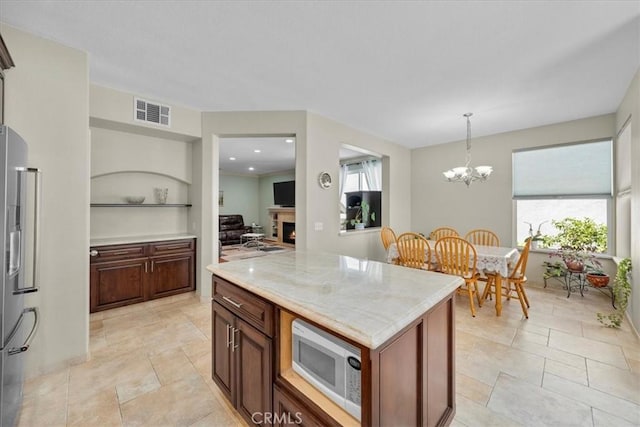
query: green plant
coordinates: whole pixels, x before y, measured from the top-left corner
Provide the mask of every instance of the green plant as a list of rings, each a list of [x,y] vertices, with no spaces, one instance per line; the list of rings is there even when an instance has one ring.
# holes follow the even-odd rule
[[[370,217],[371,221],[375,221],[375,212],[370,212],[370,207],[369,203],[363,200],[358,208],[354,219],[350,219],[351,225],[362,223],[366,224]]]
[[[552,220],[553,226],[559,231],[556,235],[543,237],[544,247],[558,247],[564,250],[601,253],[606,251],[607,247],[607,226],[603,224],[597,224],[593,219],[587,218],[582,219],[572,218],[565,218],[564,220]]]
[[[613,287],[613,293],[617,306],[615,312],[606,315],[602,313],[597,313],[597,319],[604,325],[608,327],[618,328],[621,326],[628,304],[631,294],[631,285],[629,281],[632,266],[630,258],[624,258],[618,265]]]

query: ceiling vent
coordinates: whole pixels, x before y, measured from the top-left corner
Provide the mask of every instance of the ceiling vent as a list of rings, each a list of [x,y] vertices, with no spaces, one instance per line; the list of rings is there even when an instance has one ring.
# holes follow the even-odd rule
[[[171,119],[170,121],[171,107],[152,102],[138,98],[134,98],[134,120],[170,127]]]

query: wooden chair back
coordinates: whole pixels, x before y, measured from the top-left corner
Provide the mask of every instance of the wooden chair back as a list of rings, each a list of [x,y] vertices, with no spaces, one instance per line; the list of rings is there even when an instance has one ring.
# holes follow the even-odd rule
[[[442,238],[442,237],[453,236],[459,236],[459,233],[454,229],[450,227],[440,227],[435,229],[431,232],[429,236],[430,240],[434,240],[436,241]]]
[[[531,244],[531,239],[529,238],[526,242],[521,253],[516,265],[510,274],[509,279],[516,280],[525,279],[526,268]]]
[[[399,264],[406,267],[422,269],[428,268],[430,257],[431,259],[431,251],[427,241],[424,237],[416,233],[408,232],[400,235],[397,239],[397,247],[399,255]]]
[[[474,245],[489,246],[500,246],[500,241],[497,235],[493,232],[489,230],[485,229],[475,229],[470,231],[466,234],[464,238],[468,241]]]
[[[393,243],[397,241],[396,236],[394,232],[391,228],[384,226],[386,227],[382,227],[380,234],[382,242],[383,245],[385,250],[389,250],[388,249],[392,242]]]
[[[466,278],[471,278],[476,274],[477,254],[474,246],[466,240],[462,238],[453,236],[449,236],[439,239],[436,243],[435,249],[440,269],[443,273],[460,276]]]

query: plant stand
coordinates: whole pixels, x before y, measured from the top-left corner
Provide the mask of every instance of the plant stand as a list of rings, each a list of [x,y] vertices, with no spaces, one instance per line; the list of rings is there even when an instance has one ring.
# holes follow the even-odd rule
[[[585,280],[585,285],[598,291],[606,295],[608,290],[609,295],[607,295],[611,297],[611,302],[614,309],[616,309],[615,302],[615,295],[613,289],[614,288],[610,285],[599,287],[592,286],[589,282]]]
[[[568,293],[566,298],[569,298],[571,294],[572,289],[577,287],[580,292],[581,296],[584,297],[584,293],[583,293],[586,281],[586,273],[581,271],[567,270],[565,277],[565,285]]]

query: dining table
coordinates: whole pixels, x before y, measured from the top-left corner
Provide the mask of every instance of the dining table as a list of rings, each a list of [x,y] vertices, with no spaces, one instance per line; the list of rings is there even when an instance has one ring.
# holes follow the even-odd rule
[[[491,273],[495,273],[496,299],[495,306],[496,316],[501,316],[502,306],[502,282],[508,278],[510,270],[517,262],[519,257],[519,252],[517,248],[494,246],[473,245],[476,250],[477,258],[476,267],[478,272]],[[391,263],[400,256],[395,242],[392,242],[387,249],[387,255],[386,262]],[[436,240],[427,240],[430,249],[431,257],[430,262],[435,265],[437,261],[435,250]]]

